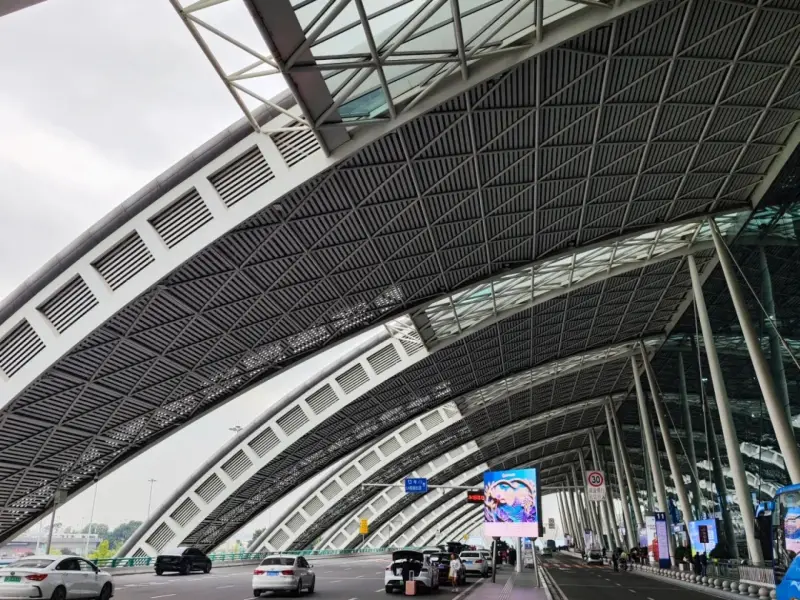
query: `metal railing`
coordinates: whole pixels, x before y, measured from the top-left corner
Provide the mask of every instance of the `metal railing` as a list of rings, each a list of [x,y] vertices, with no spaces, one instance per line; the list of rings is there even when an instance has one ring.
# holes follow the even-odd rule
[[[213,563],[219,563],[243,561],[256,561],[277,554],[288,554],[300,556],[338,556],[380,554],[384,554],[400,550],[417,550],[417,547],[391,547],[387,548],[346,549],[338,550],[308,550],[252,553],[214,553],[207,555]],[[154,565],[156,557],[144,556],[137,557],[121,557],[93,560],[98,567],[109,568],[141,567]]]

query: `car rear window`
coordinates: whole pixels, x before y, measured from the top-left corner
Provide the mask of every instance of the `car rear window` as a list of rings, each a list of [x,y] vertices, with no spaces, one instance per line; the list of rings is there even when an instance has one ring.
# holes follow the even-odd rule
[[[477,558],[481,556],[480,553],[476,552],[463,552],[460,557],[471,558]]]
[[[259,564],[262,566],[277,565],[284,566],[293,566],[295,558],[283,557],[268,557]]]
[[[158,555],[171,556],[182,556],[189,548],[183,548],[176,547],[172,548],[167,548],[161,551]]]
[[[4,568],[25,569],[42,569],[47,567],[53,563],[54,561],[50,559],[24,559],[10,564]]]

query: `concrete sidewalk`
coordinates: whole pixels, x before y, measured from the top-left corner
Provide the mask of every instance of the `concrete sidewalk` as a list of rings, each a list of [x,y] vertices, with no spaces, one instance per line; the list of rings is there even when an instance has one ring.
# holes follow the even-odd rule
[[[536,587],[536,579],[533,570],[527,569],[520,573],[516,573],[511,570],[498,571],[495,584],[489,579],[484,580],[480,584],[476,585],[466,592],[456,597],[456,600],[463,600],[467,598],[471,600],[547,600],[548,596],[544,588]]]

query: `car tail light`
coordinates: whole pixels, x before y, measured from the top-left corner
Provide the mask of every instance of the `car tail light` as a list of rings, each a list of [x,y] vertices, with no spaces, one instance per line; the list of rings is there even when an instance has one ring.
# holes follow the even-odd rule
[[[284,575],[294,575],[294,570],[290,569],[286,570],[281,571],[281,574]]]
[[[41,573],[36,573],[38,574],[33,574],[25,576],[26,581],[27,580],[36,581],[42,581],[47,578],[47,574]]]
[[[479,559],[475,561],[477,565],[478,564],[481,564],[485,561],[481,560],[483,559]]]
[[[264,571],[259,569],[255,569],[253,573],[255,575],[262,575],[266,572]]]

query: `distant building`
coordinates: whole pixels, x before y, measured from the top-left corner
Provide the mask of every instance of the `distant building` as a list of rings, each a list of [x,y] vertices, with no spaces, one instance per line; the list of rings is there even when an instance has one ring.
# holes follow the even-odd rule
[[[43,532],[41,536],[27,532],[12,540],[8,541],[0,545],[0,558],[14,558],[37,553],[37,541],[39,545],[39,552],[44,552],[47,541],[47,532]],[[97,534],[63,533],[54,533],[51,548],[61,551],[70,550],[82,555],[88,543],[88,552],[93,552],[102,540]]]

